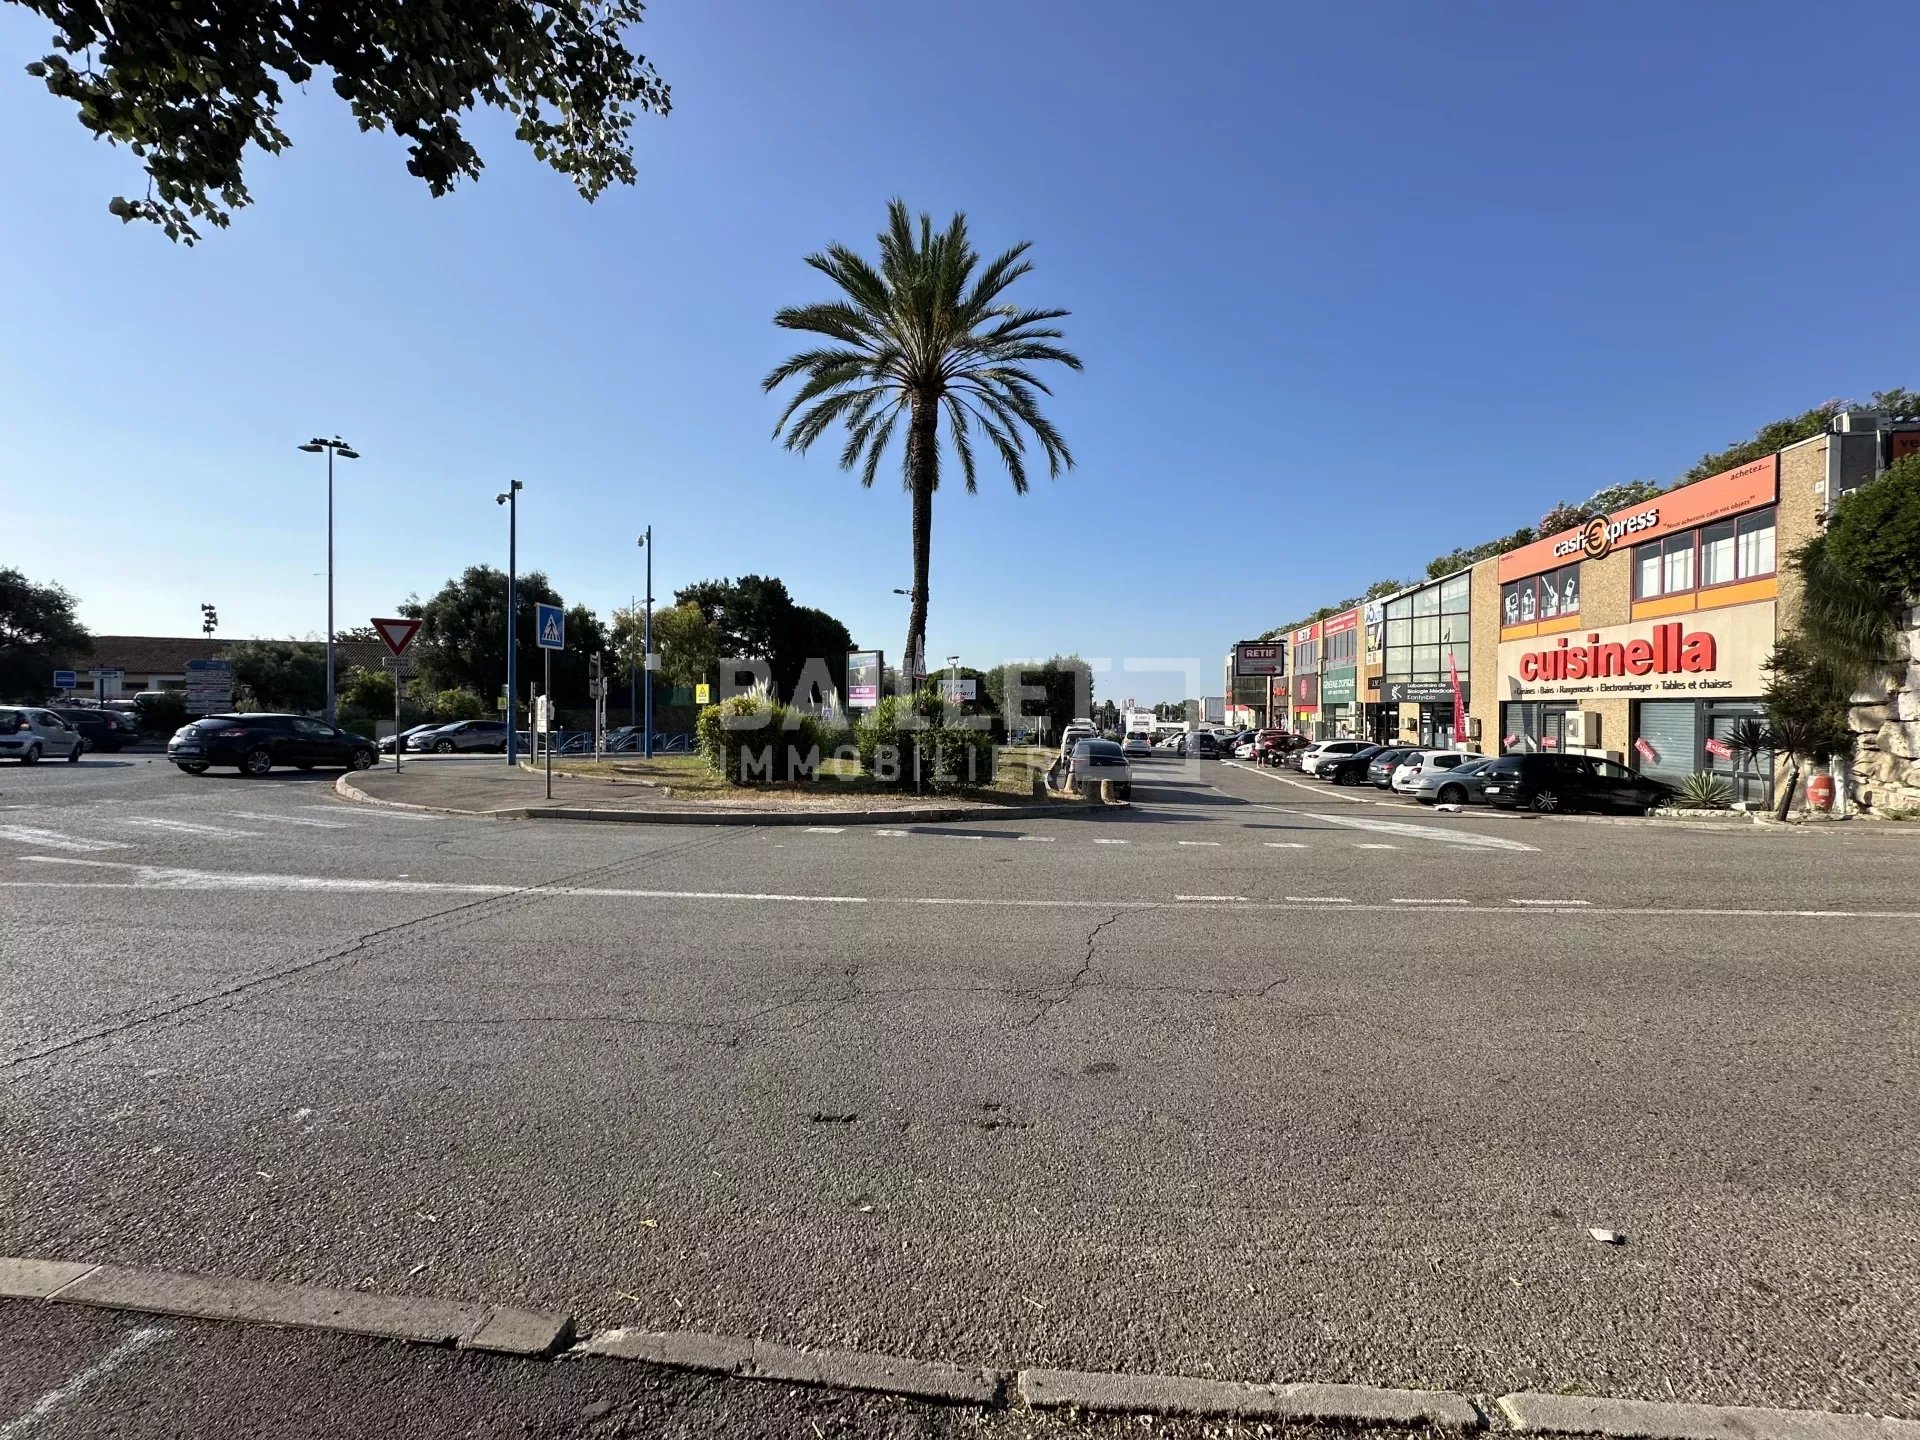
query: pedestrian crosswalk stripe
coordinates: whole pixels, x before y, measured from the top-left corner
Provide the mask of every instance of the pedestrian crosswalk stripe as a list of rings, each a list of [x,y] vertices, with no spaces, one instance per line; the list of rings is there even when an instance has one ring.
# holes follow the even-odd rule
[[[315,828],[351,828],[347,822],[324,820],[299,816],[261,812],[217,812],[226,817]]]
[[[223,838],[258,838],[259,832],[207,825],[178,820],[149,817],[131,817],[122,822],[131,825],[199,836]]]
[[[131,848],[120,842],[72,837],[58,832],[35,827],[15,825],[0,825],[0,839],[52,849],[80,852],[91,852]]]

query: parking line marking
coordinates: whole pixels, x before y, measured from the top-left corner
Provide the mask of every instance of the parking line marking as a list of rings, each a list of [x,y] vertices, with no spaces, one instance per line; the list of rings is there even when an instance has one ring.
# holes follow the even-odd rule
[[[1465,905],[1470,902],[1463,898],[1416,898],[1394,897],[1390,903],[1400,905]]]
[[[57,832],[36,827],[13,825],[0,825],[0,839],[52,849],[80,852],[91,852],[131,848],[127,843],[70,837]]]
[[[1308,817],[1328,824],[1409,839],[1434,841],[1463,847],[1493,849],[1522,852],[1534,852],[1536,847],[1502,837],[1440,826],[1355,816],[1308,812]]]
[[[316,828],[351,828],[348,822],[324,820],[263,812],[216,812],[226,817],[269,822]]]
[[[1356,842],[1354,848],[1373,850],[1396,850],[1398,846],[1387,843],[1376,843]]]
[[[1509,899],[1508,903],[1523,906],[1562,907],[1580,907],[1589,906],[1592,902],[1582,899]]]
[[[123,820],[124,824],[164,830],[184,834],[220,838],[259,838],[259,832],[241,830],[177,820],[149,817],[133,817]]]
[[[1308,904],[1347,904],[1352,903],[1350,897],[1308,896],[1297,896],[1289,895],[1284,897],[1289,903]]]
[[[822,834],[839,834],[844,833],[844,827],[831,827],[818,826],[814,827],[807,827],[805,833]]]
[[[0,1424],[0,1440],[13,1440],[39,1427],[40,1423],[74,1395],[112,1372],[157,1341],[169,1336],[171,1332],[159,1326],[144,1326],[126,1335],[96,1363],[69,1376],[64,1383],[45,1392],[15,1417]]]
[[[1179,840],[1175,843],[1181,846],[1218,848],[1222,842],[1212,841]]]

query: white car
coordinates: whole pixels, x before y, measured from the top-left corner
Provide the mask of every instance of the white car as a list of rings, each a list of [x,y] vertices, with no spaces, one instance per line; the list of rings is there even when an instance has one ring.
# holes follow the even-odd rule
[[[88,747],[80,731],[52,711],[37,707],[0,707],[0,755],[16,759],[23,764],[33,764],[44,758],[77,762]]]
[[[1123,754],[1129,759],[1138,758],[1151,758],[1153,748],[1153,744],[1149,736],[1142,732],[1135,732],[1128,735],[1122,743]]]
[[[1488,758],[1475,751],[1456,749],[1421,749],[1406,757],[1393,773],[1391,787],[1396,793],[1411,794],[1418,788],[1422,776],[1438,770],[1449,770],[1469,762]]]
[[[1344,758],[1368,747],[1370,742],[1350,739],[1316,742],[1302,752],[1300,764],[1301,773],[1308,775],[1315,774],[1320,761]]]

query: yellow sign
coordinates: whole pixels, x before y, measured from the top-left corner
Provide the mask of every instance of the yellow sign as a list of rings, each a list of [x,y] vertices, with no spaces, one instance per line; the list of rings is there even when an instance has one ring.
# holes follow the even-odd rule
[[[710,703],[711,687],[709,683],[698,683],[695,688],[697,704],[704,705]]]

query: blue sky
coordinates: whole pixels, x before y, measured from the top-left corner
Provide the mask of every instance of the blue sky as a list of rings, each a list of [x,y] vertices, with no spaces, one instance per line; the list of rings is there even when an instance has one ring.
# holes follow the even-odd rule
[[[1063,308],[1086,373],[1062,376],[1051,413],[1076,449],[1078,470],[1019,499],[998,472],[937,498],[929,655],[986,663],[1017,655],[1200,656],[1210,692],[1229,643],[1625,478],[1671,479],[1700,454],[1828,397],[1920,382],[1913,325],[1920,193],[1904,173],[1920,52],[1906,7],[1833,5],[1362,5],[657,0],[640,37],[676,91],[673,116],[636,123],[639,184],[588,206],[488,118],[475,125],[486,173],[441,201],[406,174],[398,141],[360,134],[323,86],[287,107],[293,150],[250,163],[256,204],[191,250],[106,215],[108,198],[142,188],[133,157],[97,144],[18,67],[44,50],[44,22],[0,4],[0,561],[71,587],[96,631],[190,634],[212,600],[229,635],[316,633],[324,627],[324,472],[295,442],[337,430],[365,453],[339,473],[338,614],[349,625],[505,552],[504,480],[523,479],[521,562],[603,612],[639,588],[638,530],[656,527],[656,596],[708,576],[771,572],[893,656],[904,639],[909,514],[895,478],[864,492],[826,446],[800,459],[768,440],[777,407],[757,381],[791,347],[771,313],[826,293],[800,257],[836,238],[870,250],[890,195],[937,214],[966,209],[983,252],[1029,238],[1038,268],[1015,296]],[[1177,675],[1103,681],[1102,695],[1168,698],[1189,688]]]

